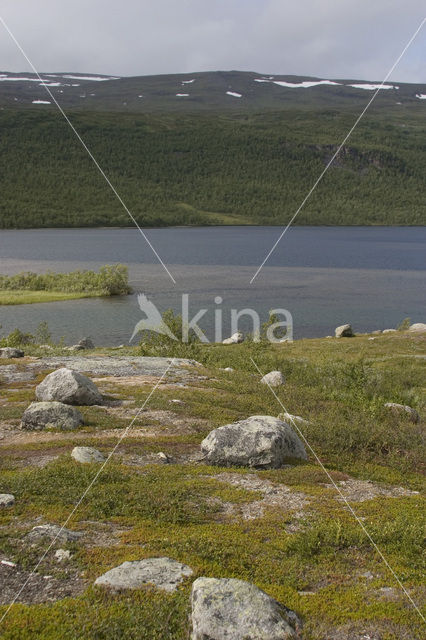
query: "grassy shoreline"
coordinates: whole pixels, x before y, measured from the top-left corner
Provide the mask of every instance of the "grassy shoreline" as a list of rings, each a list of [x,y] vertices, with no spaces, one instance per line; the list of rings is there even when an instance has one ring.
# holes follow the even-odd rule
[[[6,275],[0,274],[0,305],[28,304],[82,298],[121,295],[125,295],[131,293],[131,288],[128,283],[128,269],[123,265],[118,264],[114,265],[105,265],[97,272],[85,270],[79,270],[67,273],[58,273],[50,272],[39,274],[31,272],[24,272],[13,275]]]
[[[12,305],[29,304],[44,303],[93,297],[105,297],[105,292],[79,292],[71,293],[56,291],[28,291],[24,290],[8,291],[0,291],[0,305]]]

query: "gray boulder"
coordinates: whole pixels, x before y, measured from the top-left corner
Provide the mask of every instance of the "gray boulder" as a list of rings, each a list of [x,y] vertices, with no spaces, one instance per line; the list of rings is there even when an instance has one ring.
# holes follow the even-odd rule
[[[244,340],[244,336],[242,332],[235,332],[232,336],[223,340],[222,344],[233,344],[242,343]]]
[[[245,466],[257,468],[279,468],[285,464],[286,459],[291,458],[307,459],[306,451],[302,442],[290,426],[276,417],[260,415],[261,416],[252,416],[244,420],[222,426],[212,431],[201,443],[201,448],[205,461],[211,464],[221,466]]]
[[[392,329],[384,329],[382,332],[382,334],[386,334],[395,333],[398,331],[395,329],[390,328]]]
[[[193,582],[191,597],[192,615],[192,631],[191,640],[281,640],[300,639],[301,623],[296,614],[279,603],[253,584],[237,579],[221,579],[201,577]]]
[[[71,457],[78,462],[83,463],[103,462],[105,459],[105,457],[100,451],[93,447],[77,446],[73,448],[71,453]]]
[[[92,340],[88,337],[84,337],[78,342],[78,346],[82,349],[93,349],[96,347],[95,346]]]
[[[387,408],[395,415],[398,416],[404,415],[409,418],[412,423],[418,423],[420,419],[418,412],[413,408],[409,406],[390,402],[383,405]]]
[[[16,348],[8,347],[2,347],[4,348],[0,348],[0,358],[17,358],[24,357],[24,352],[21,350]]]
[[[94,383],[89,378],[78,372],[67,368],[61,368],[48,375],[36,388],[36,396],[39,401],[57,401],[73,405],[97,405],[102,404],[103,400],[101,394]]]
[[[271,387],[277,387],[283,385],[285,381],[283,375],[281,371],[271,371],[265,375],[261,378],[260,382]]]
[[[58,525],[47,524],[34,527],[28,535],[29,540],[37,540],[46,537],[62,543],[76,541],[82,537],[82,533],[63,528]]]
[[[95,585],[109,588],[115,591],[130,589],[136,589],[149,584],[166,591],[170,592],[176,590],[179,584],[187,577],[191,576],[193,572],[190,567],[167,557],[149,558],[141,561],[125,562],[118,566],[108,571],[104,574],[96,579]]]
[[[354,335],[352,328],[350,324],[343,324],[345,325],[338,326],[335,330],[335,336],[336,338],[347,337],[353,337]]]
[[[413,332],[426,332],[426,324],[424,323],[413,323],[408,329],[408,331]]]
[[[14,495],[10,494],[0,494],[0,508],[3,507],[7,507],[11,506],[15,503],[15,499]]]
[[[21,423],[21,428],[27,430],[41,430],[47,428],[56,428],[64,430],[72,430],[84,423],[83,417],[78,409],[60,402],[52,401],[54,402],[34,402],[24,411]]]

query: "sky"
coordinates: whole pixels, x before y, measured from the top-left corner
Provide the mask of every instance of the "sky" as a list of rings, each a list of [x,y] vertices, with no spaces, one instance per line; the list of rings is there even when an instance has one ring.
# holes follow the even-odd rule
[[[282,74],[381,81],[385,76],[426,14],[425,0],[256,0],[109,0],[3,0],[0,4],[0,14],[37,69],[44,72],[66,71],[100,73],[123,76],[235,69],[278,75]],[[426,83],[426,24],[389,79],[398,81]],[[30,67],[11,38],[0,23],[0,71],[29,71]]]

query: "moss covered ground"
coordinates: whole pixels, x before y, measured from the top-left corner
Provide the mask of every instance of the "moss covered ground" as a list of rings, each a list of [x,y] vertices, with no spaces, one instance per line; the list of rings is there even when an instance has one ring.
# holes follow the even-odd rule
[[[424,413],[424,336],[400,332],[387,336],[305,340],[277,345],[254,344],[196,347],[193,355],[204,365],[182,386],[171,379],[161,384],[66,527],[84,533],[79,542],[55,544],[38,566],[33,589],[23,590],[1,625],[1,639],[183,640],[189,638],[189,579],[172,595],[149,589],[112,595],[92,586],[96,576],[124,561],[164,555],[191,565],[196,576],[235,577],[251,581],[297,613],[303,619],[305,640],[421,640],[424,632],[423,620],[372,544],[373,539],[415,604],[424,611],[424,438],[424,424],[388,413],[384,402],[403,402]],[[68,455],[75,444],[95,446],[107,454],[153,388],[152,379],[133,386],[98,378],[99,389],[122,402],[120,406],[82,409],[87,424],[74,432],[55,431],[24,433],[19,430],[19,415],[34,397],[34,388],[44,373],[29,381],[3,382],[0,407],[1,491],[15,494],[15,505],[0,512],[0,558],[16,563],[16,568],[4,568],[1,575],[6,582],[14,570],[24,579],[29,575],[50,542],[28,543],[27,533],[37,524],[64,522],[98,469],[96,465],[79,465]],[[307,420],[297,425],[330,475],[326,475],[311,452],[307,462],[293,462],[278,471],[211,467],[198,460],[199,443],[214,427],[255,414],[279,415],[283,408],[268,388],[261,384],[252,357],[262,372],[280,368],[287,382],[276,393],[286,410]],[[49,580],[74,590],[63,597],[42,596]],[[331,484],[336,483],[371,536],[370,540]],[[88,352],[112,355],[140,353],[139,347],[119,350],[102,349]],[[71,560],[58,564],[53,554],[60,547],[71,550]],[[30,346],[20,368],[41,355],[40,347]],[[170,464],[160,464],[155,454],[162,451],[170,458]],[[0,617],[10,602],[3,596]],[[272,485],[276,501],[266,492]]]

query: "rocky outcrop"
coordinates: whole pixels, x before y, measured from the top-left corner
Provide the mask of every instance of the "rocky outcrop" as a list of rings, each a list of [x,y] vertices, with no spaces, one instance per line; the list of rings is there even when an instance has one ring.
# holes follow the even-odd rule
[[[103,404],[102,396],[96,386],[89,378],[78,372],[67,368],[61,368],[48,375],[36,388],[36,396],[39,401],[56,401],[74,405],[92,405]]]
[[[95,585],[108,588],[115,591],[131,589],[136,589],[148,585],[153,585],[159,589],[169,592],[176,590],[179,584],[187,577],[191,576],[193,572],[190,567],[167,557],[162,557],[158,558],[149,558],[141,561],[125,562],[118,566],[108,571],[104,574],[96,579]]]
[[[31,540],[37,540],[41,538],[46,537],[59,542],[74,542],[81,538],[83,533],[69,530],[58,525],[47,524],[45,525],[35,526],[27,536]]]
[[[413,332],[426,332],[426,324],[424,323],[413,323],[408,329],[408,331]]]
[[[2,347],[4,348],[0,348],[0,358],[19,358],[24,357],[24,352],[21,350],[16,348],[8,347]]]
[[[262,377],[260,381],[263,384],[265,384],[271,387],[277,387],[283,385],[285,381],[283,375],[281,371],[271,371]]]
[[[201,448],[205,461],[213,465],[226,466],[246,466],[256,468],[280,468],[290,458],[308,459],[302,442],[290,426],[276,417],[259,415],[250,417],[244,420],[222,426],[212,431],[201,443]]]
[[[71,456],[75,461],[82,463],[86,463],[101,462],[105,461],[105,457],[100,451],[93,447],[77,446],[72,449]]]
[[[228,345],[229,344],[235,344],[242,343],[244,340],[244,336],[242,332],[235,332],[232,336],[223,340],[222,344]]]
[[[22,415],[21,428],[27,430],[40,430],[48,428],[55,428],[65,430],[70,430],[75,429],[84,423],[83,417],[78,409],[61,402],[54,401],[50,402],[35,402],[28,406]]]
[[[396,416],[404,416],[408,417],[410,421],[414,423],[418,423],[420,419],[418,412],[413,408],[409,406],[390,402],[383,405],[388,409]]]
[[[300,632],[301,624],[296,614],[279,603],[253,584],[237,579],[221,579],[201,577],[193,582],[191,597],[192,615],[192,631],[191,640],[288,640],[301,638]]]
[[[336,338],[347,337],[353,337],[354,335],[352,328],[350,324],[343,324],[345,325],[338,326],[335,330],[335,336]]]

